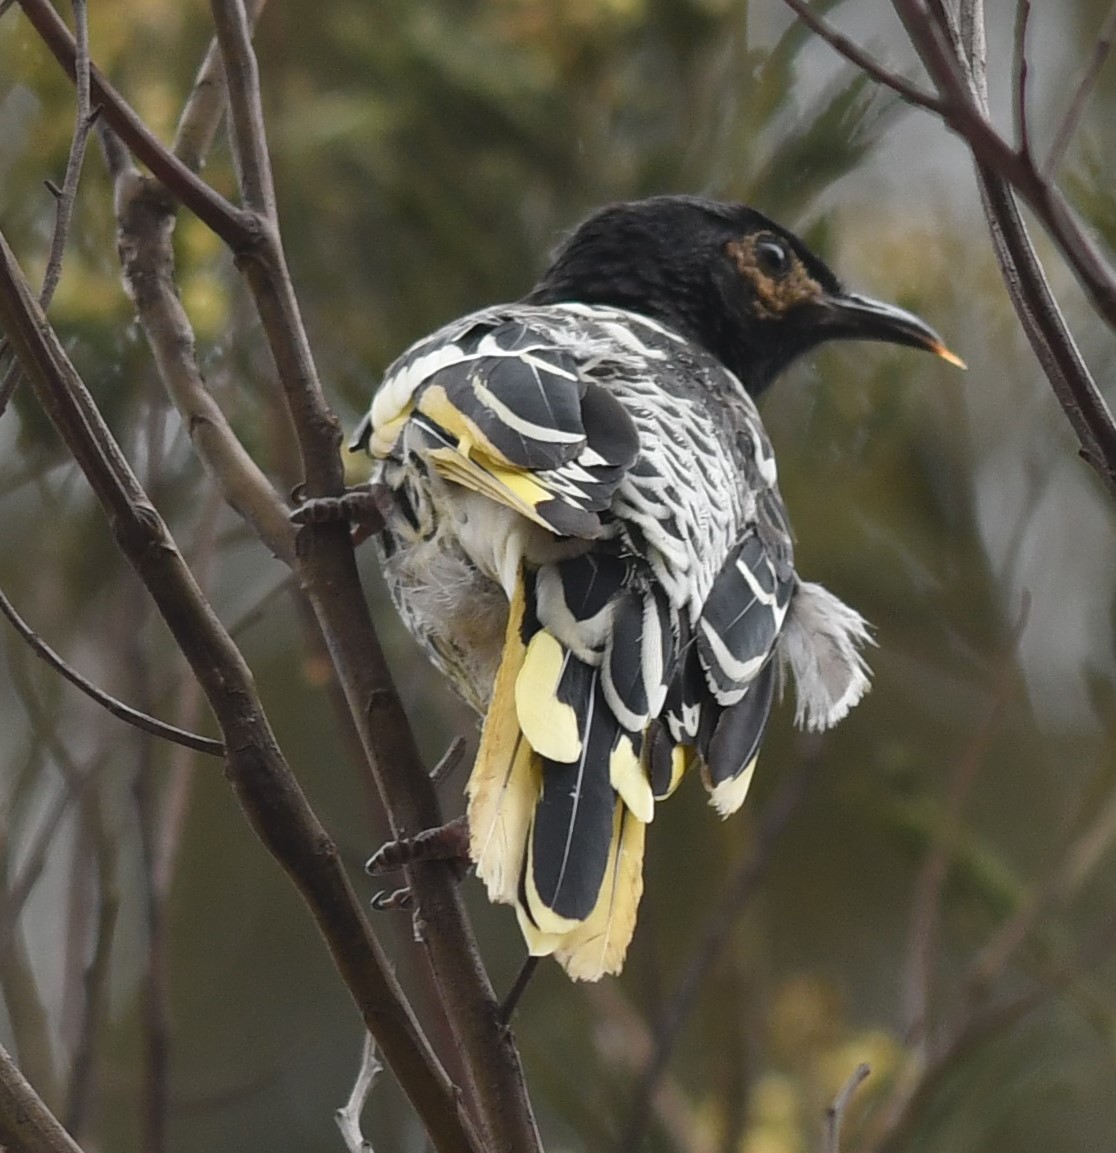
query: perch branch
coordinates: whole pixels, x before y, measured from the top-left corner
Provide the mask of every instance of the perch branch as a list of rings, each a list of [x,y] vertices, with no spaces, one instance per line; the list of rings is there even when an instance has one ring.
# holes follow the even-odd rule
[[[274,222],[229,204],[159,142],[95,68],[91,87],[107,122],[129,148],[173,194],[229,244],[253,294],[298,437],[308,496],[337,496],[343,491],[339,426],[324,401]],[[333,525],[304,528],[297,536],[296,570],[318,616],[396,837],[442,824],[437,797],[424,769],[367,610],[347,529]],[[421,905],[426,929],[423,942],[446,1013],[452,1024],[491,1148],[526,1153],[538,1148],[538,1137],[513,1036],[499,1025],[496,1000],[481,963],[453,875],[444,865],[433,863],[411,869],[409,881]],[[73,75],[73,39],[47,0],[20,0],[23,10],[63,67]],[[252,53],[239,4],[227,4],[217,26],[227,29],[221,41],[227,76],[244,78],[255,71],[229,66],[228,54]],[[230,86],[230,102],[259,99],[247,84],[242,91]],[[243,127],[262,124],[261,117],[234,112]],[[385,1059],[395,1067],[390,1048],[378,1037]]]
[[[222,57],[218,41],[215,37],[211,42],[179,119],[171,149],[192,171],[199,172],[203,167],[214,142],[227,106],[227,93]],[[254,26],[266,5],[266,0],[250,0],[246,6],[249,23]]]

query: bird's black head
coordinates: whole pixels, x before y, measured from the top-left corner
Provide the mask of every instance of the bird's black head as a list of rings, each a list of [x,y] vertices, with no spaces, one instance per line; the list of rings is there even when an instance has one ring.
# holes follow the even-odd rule
[[[684,196],[664,196],[605,207],[581,224],[558,250],[550,266],[526,301],[539,304],[576,301],[621,307],[662,321],[713,353],[737,375],[753,395],[759,395],[794,358],[830,339],[856,339],[885,341],[925,349],[961,365],[929,327],[907,311],[847,292],[827,266],[791,233],[749,207]]]

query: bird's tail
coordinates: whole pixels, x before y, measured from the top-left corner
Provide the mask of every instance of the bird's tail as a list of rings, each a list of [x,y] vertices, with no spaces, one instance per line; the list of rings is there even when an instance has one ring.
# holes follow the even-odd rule
[[[796,724],[810,731],[821,731],[838,723],[870,688],[869,670],[860,650],[873,642],[865,619],[819,584],[798,582],[779,641],[779,652],[784,673],[789,666],[796,686]]]
[[[531,954],[555,956],[572,978],[590,980],[621,969],[634,928],[641,893],[645,821],[650,820],[654,800],[641,755],[642,736],[624,730],[606,700],[599,669],[579,659],[541,625],[536,614],[534,578],[521,573],[511,604],[501,666],[497,675],[477,758],[467,789],[471,856],[492,900],[514,905]]]

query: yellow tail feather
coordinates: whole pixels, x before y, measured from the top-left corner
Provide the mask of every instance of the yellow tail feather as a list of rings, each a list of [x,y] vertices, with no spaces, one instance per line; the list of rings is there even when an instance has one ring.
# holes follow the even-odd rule
[[[604,975],[620,973],[633,934],[643,887],[642,871],[646,826],[618,799],[614,814],[613,835],[607,866],[596,905],[584,922],[561,917],[542,905],[534,893],[529,868],[526,883],[529,909],[517,903],[517,912],[521,929],[531,956],[554,955],[573,980],[595,981]]]
[[[646,826],[619,800],[615,809],[613,842],[609,865],[597,904],[589,917],[574,930],[564,936],[554,949],[554,955],[572,979],[594,981],[606,974],[620,973],[634,931],[638,908],[643,889],[642,871]]]
[[[578,729],[578,717],[573,707],[559,700],[556,695],[568,652],[547,630],[541,630],[530,640],[516,683],[515,695],[518,720],[525,737],[539,754],[559,762],[572,763],[582,754],[582,743]]]
[[[524,610],[524,583],[520,573],[510,608],[503,655],[484,725],[476,761],[467,786],[470,854],[493,902],[514,903],[532,814],[541,790],[541,763],[521,733],[516,712],[514,686],[526,652],[520,636]]]

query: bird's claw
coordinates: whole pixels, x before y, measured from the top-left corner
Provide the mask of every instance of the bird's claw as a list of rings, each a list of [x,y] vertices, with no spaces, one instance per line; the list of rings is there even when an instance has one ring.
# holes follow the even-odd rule
[[[379,875],[399,869],[418,862],[445,861],[456,866],[463,876],[469,864],[469,835],[467,819],[462,817],[440,826],[422,831],[413,837],[396,839],[386,843],[366,862],[365,871],[371,875]]]
[[[375,911],[409,910],[413,908],[413,896],[408,885],[394,890],[382,890],[373,895],[370,901],[370,907]]]
[[[305,498],[301,495],[301,485],[291,494],[296,506],[290,516],[291,521],[299,526],[345,523],[352,525],[355,540],[361,541],[382,531],[391,509],[392,500],[391,491],[383,484],[366,484],[347,489],[342,495]]]

